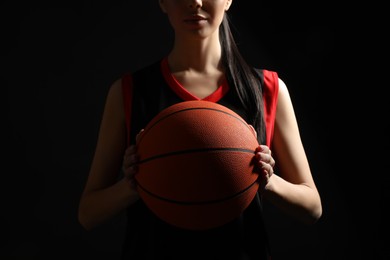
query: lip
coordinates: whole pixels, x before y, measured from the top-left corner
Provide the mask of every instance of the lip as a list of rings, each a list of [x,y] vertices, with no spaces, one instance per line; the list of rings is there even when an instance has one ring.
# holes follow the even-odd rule
[[[183,20],[186,22],[196,22],[198,21],[207,20],[207,18],[201,15],[193,14],[195,15],[192,15],[188,17],[187,17]]]

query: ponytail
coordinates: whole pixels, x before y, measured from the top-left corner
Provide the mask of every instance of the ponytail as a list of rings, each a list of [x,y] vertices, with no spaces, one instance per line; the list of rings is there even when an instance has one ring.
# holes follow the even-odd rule
[[[265,125],[263,108],[262,85],[260,78],[252,66],[249,65],[242,56],[236,44],[230,29],[229,20],[226,11],[220,28],[219,33],[222,50],[222,64],[225,70],[226,77],[229,84],[237,94],[241,103],[245,110],[248,117],[248,123],[253,125],[257,133],[259,140],[264,141],[265,139]]]

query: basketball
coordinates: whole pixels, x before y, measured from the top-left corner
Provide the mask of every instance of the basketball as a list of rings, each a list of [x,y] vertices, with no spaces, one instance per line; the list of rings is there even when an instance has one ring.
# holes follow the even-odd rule
[[[181,228],[196,230],[201,230],[219,227],[235,219],[246,209],[253,199],[258,189],[258,174],[254,172],[252,162],[256,148],[259,144],[255,135],[251,128],[237,113],[222,105],[207,101],[185,101],[173,105],[163,110],[149,122],[140,136],[137,147],[139,157],[138,172],[135,176],[137,183],[137,188],[141,198],[149,209],[158,217],[169,224]]]

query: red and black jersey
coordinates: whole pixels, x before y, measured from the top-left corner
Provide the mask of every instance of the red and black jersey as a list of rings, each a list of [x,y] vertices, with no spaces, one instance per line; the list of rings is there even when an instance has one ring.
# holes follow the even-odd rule
[[[203,231],[184,230],[167,224],[154,215],[141,200],[130,206],[127,211],[127,228],[124,242],[122,259],[174,260],[178,259],[184,260],[200,259],[204,260],[215,259],[252,260],[270,259],[266,230],[264,226],[260,196],[256,196],[248,208],[235,220],[221,227]],[[138,132],[146,126],[148,122],[162,110],[176,103],[186,101],[199,99],[186,90],[171,74],[166,57],[150,65],[131,73],[125,73],[122,78],[126,120],[128,131],[128,144],[135,143],[135,138]],[[266,139],[262,142],[271,147],[275,119],[278,90],[278,76],[276,72],[257,69],[262,89],[264,104],[264,116],[266,127]],[[228,83],[224,80],[217,90],[202,100],[216,102],[229,108],[238,114],[246,121],[247,115],[234,91],[230,91]]]

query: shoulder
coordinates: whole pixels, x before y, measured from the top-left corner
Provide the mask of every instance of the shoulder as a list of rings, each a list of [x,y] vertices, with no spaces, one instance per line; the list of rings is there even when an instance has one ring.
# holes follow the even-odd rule
[[[280,78],[278,73],[274,71],[267,70],[263,70],[264,71],[264,75],[263,94],[266,101],[272,103],[277,107],[284,106],[283,104],[291,103],[290,93],[289,92],[288,87],[284,80]]]
[[[123,95],[122,92],[122,78],[117,78],[110,86],[108,92],[107,99],[111,100],[120,101]]]
[[[264,81],[267,82],[276,82],[278,80],[279,76],[277,71],[270,70],[266,69],[262,69],[259,71],[261,71],[264,78]]]
[[[280,81],[278,73],[276,71],[265,69],[256,69],[257,72],[260,77],[260,78],[262,85],[262,91],[263,97],[265,102],[270,104],[272,103],[276,103],[279,92],[280,85]]]
[[[264,69],[257,69],[257,71],[261,73],[260,74],[262,78],[263,86],[263,93],[266,95],[276,97],[280,95],[289,95],[288,87],[287,86],[284,81],[280,78],[278,72],[276,71]]]
[[[148,79],[152,75],[151,72],[152,70],[159,69],[162,59],[157,59],[157,60],[147,65],[140,68],[125,72],[110,85],[108,91],[107,98],[107,102],[111,101],[121,106],[123,105],[123,99],[127,97],[135,79],[136,78]]]
[[[280,95],[285,95],[289,96],[289,91],[287,86],[285,82],[280,78],[278,78],[278,90],[279,88],[278,93]]]
[[[111,84],[106,95],[105,108],[104,107],[105,112],[104,114],[108,115],[110,121],[118,119],[119,120],[123,120],[124,116],[124,106],[122,82],[122,78],[118,78]]]
[[[264,94],[265,91],[265,94],[269,93],[273,93],[278,91],[279,83],[279,77],[277,72],[272,70],[260,68],[253,68],[257,77],[258,77],[262,85],[262,90]]]

